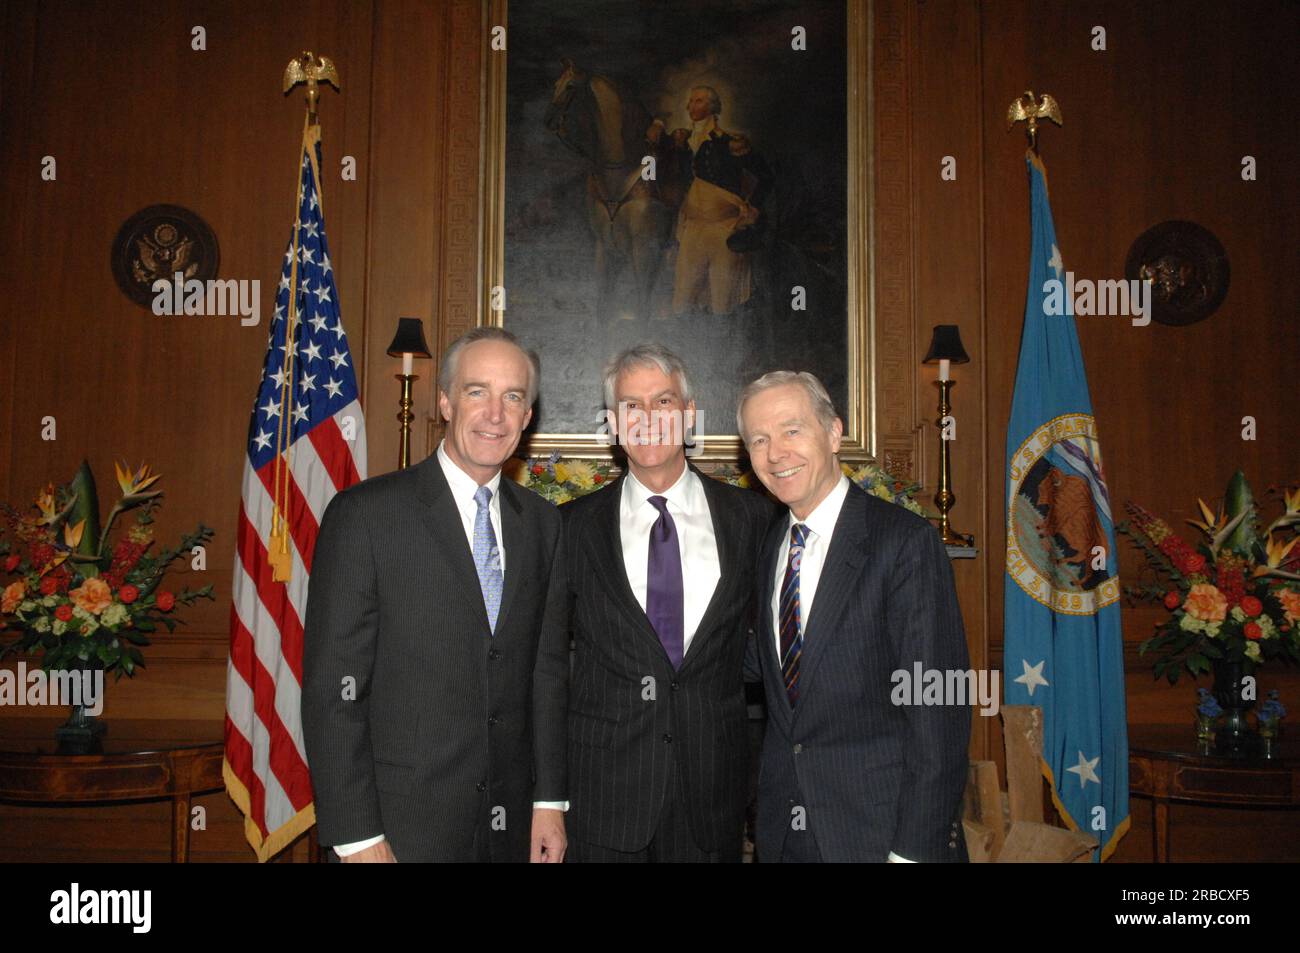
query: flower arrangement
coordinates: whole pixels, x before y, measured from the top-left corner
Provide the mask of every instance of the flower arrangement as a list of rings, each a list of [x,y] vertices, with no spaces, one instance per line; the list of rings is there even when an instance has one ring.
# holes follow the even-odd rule
[[[1261,736],[1266,738],[1277,736],[1279,723],[1286,714],[1286,710],[1280,699],[1280,694],[1277,689],[1273,689],[1268,692],[1266,699],[1255,712]]]
[[[1215,719],[1222,715],[1223,710],[1214,696],[1208,689],[1198,687],[1197,691],[1198,699],[1197,712],[1202,718]]]
[[[590,493],[616,478],[615,468],[607,463],[574,459],[564,459],[556,452],[547,457],[524,460],[512,457],[502,468],[506,477],[535,492],[557,505]],[[920,484],[895,477],[878,465],[865,463],[855,467],[841,462],[842,472],[867,492],[901,506],[923,517],[934,518],[934,514],[925,510],[915,499],[921,488]],[[742,471],[734,467],[718,467],[713,475],[732,486],[763,491],[762,484],[751,471]]]
[[[874,463],[864,463],[855,468],[843,463],[840,467],[850,479],[868,493],[901,506],[917,515],[927,518],[936,518],[936,514],[929,512],[915,499],[921,490],[921,485],[909,479],[900,479]]]
[[[1160,601],[1171,614],[1157,626],[1155,634],[1140,645],[1140,654],[1155,654],[1154,674],[1175,683],[1183,670],[1194,676],[1220,662],[1240,663],[1248,673],[1266,660],[1300,661],[1300,524],[1300,490],[1282,492],[1284,511],[1261,532],[1258,512],[1249,486],[1239,470],[1228,483],[1224,505],[1217,513],[1198,499],[1202,520],[1188,520],[1203,537],[1195,548],[1178,536],[1168,524],[1134,502],[1125,503],[1131,519],[1116,526],[1140,547],[1157,579],[1154,584],[1125,587],[1133,601]]]
[[[1223,710],[1217,699],[1207,688],[1197,688],[1198,702],[1196,710],[1197,716],[1196,724],[1198,740],[1208,742],[1213,740],[1217,721],[1223,715]]]
[[[152,521],[162,491],[149,488],[161,478],[143,465],[135,472],[114,464],[121,495],[100,530],[98,495],[89,465],[83,462],[73,481],[61,487],[48,484],[35,498],[36,515],[5,505],[0,551],[4,573],[13,578],[0,595],[0,631],[18,631],[17,639],[0,649],[0,654],[40,653],[42,668],[48,671],[99,668],[130,676],[145,663],[138,647],[150,645],[149,635],[161,625],[172,631],[180,621],[172,614],[178,605],[190,606],[199,598],[213,598],[212,585],[175,592],[161,587],[170,563],[211,539],[212,530],[202,525],[175,548],[153,553]],[[109,536],[119,516],[136,510],[134,524],[114,543]]]
[[[503,466],[504,476],[537,493],[557,506],[594,491],[615,478],[614,468],[606,463],[576,459],[563,460],[557,451],[547,457],[524,460],[514,457]]]
[[[922,490],[919,483],[896,477],[875,463],[863,463],[856,467],[841,461],[841,471],[851,480],[868,493],[901,506],[918,515],[927,518],[936,518],[934,514],[922,507],[915,497]],[[744,488],[761,488],[761,484],[751,471],[733,470],[723,472],[723,479],[730,484]]]

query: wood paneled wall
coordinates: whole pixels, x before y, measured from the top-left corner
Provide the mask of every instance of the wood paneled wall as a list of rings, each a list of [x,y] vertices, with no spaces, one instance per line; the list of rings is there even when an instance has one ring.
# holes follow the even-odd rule
[[[66,480],[85,456],[110,488],[113,459],[146,460],[164,475],[159,537],[172,540],[201,520],[216,529],[206,574],[220,598],[188,614],[189,625],[151,647],[146,672],[111,688],[107,718],[223,716],[229,585],[242,448],[266,337],[232,318],[154,317],[117,291],[106,263],[119,224],[143,205],[173,201],[202,214],[221,240],[221,276],[262,280],[262,314],[269,314],[289,223],[302,96],[279,96],[283,64],[303,47],[334,57],[344,90],[323,92],[326,220],[344,319],[364,395],[371,475],[394,469],[397,449],[395,366],[384,353],[399,315],[423,317],[438,348],[475,322],[478,309],[480,103],[484,13],[477,0],[326,0],[289,4],[102,5],[69,1],[4,7],[0,95],[0,500],[22,502],[47,480]],[[874,0],[871,7],[874,102],[876,290],[880,358],[911,368],[908,388],[881,396],[898,405],[880,408],[913,430],[918,474],[933,491],[937,466],[933,370],[919,366],[934,324],[957,323],[973,362],[956,369],[955,527],[976,534],[980,558],[954,563],[974,664],[1000,666],[1005,437],[1024,301],[1029,225],[1022,135],[1004,132],[1006,104],[1028,86],[1060,99],[1067,124],[1042,133],[1058,233],[1066,262],[1080,277],[1119,278],[1129,243],[1148,226],[1172,217],[1196,220],[1219,235],[1232,261],[1232,288],[1219,314],[1194,328],[1133,327],[1123,318],[1078,319],[1112,496],[1142,501],[1179,522],[1242,466],[1257,489],[1296,477],[1292,331],[1297,313],[1284,284],[1296,243],[1296,93],[1283,59],[1297,19],[1292,4],[1169,3],[1152,10],[1124,3],[945,0]],[[0,827],[22,823],[31,835],[0,843],[0,858],[70,856],[51,833],[56,820],[71,821],[85,857],[115,858],[143,824],[165,829],[165,806],[126,806],[104,825],[95,811],[0,807]],[[1280,858],[1300,830],[1297,814],[1175,809],[1175,858],[1244,856]],[[1155,685],[1134,650],[1128,659],[1131,721],[1187,721],[1192,688]],[[251,859],[226,796],[207,798],[212,824],[194,843],[195,859]],[[1134,826],[1116,859],[1149,859],[1148,805],[1134,801]],[[1001,740],[995,719],[978,721],[971,753],[996,758]],[[1155,612],[1125,609],[1125,638],[1132,647],[1148,634]],[[131,857],[165,859],[163,837],[133,844]],[[431,367],[416,385],[417,411],[431,407]],[[1298,681],[1278,676],[1287,703],[1300,712]],[[1259,181],[1241,181],[1241,156],[1257,157]],[[428,451],[426,417],[416,419],[416,457]],[[1240,440],[1242,416],[1257,418],[1258,440]],[[57,181],[40,180],[44,155],[57,158]],[[343,155],[357,159],[356,181],[338,176]],[[57,418],[58,440],[39,438],[44,416]],[[1107,51],[1091,50],[1091,29],[1106,28]],[[192,27],[206,28],[207,51],[191,49]],[[956,181],[939,178],[944,156],[957,160]],[[1139,567],[1134,552],[1121,553],[1126,576]]]

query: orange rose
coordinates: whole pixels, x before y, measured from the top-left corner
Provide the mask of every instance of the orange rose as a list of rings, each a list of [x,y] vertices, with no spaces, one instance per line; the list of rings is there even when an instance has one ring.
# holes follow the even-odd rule
[[[1199,620],[1208,622],[1223,621],[1226,617],[1228,605],[1225,596],[1215,586],[1207,584],[1192,585],[1183,607],[1186,613]]]
[[[1300,592],[1289,589],[1284,589],[1277,592],[1278,598],[1285,612],[1286,617],[1288,621],[1293,622],[1300,621]]]
[[[26,585],[24,580],[18,580],[5,588],[0,603],[0,612],[6,613],[12,613],[22,601],[26,591]]]
[[[77,607],[91,614],[99,614],[112,603],[112,593],[108,584],[98,577],[92,577],[84,581],[82,586],[69,592],[69,596]]]

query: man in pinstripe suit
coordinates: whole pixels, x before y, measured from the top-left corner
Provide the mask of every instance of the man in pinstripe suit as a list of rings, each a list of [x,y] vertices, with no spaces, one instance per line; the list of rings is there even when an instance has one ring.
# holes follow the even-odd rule
[[[742,394],[736,417],[756,474],[790,512],[768,532],[761,563],[761,621],[745,665],[749,675],[763,677],[769,717],[760,766],[756,844],[760,860],[793,862],[966,861],[959,814],[966,776],[971,712],[967,704],[894,705],[892,673],[911,670],[966,671],[968,654],[949,561],[938,534],[927,521],[861,490],[843,475],[837,458],[843,427],[822,384],[812,374],[777,371],[752,382]]]
[[[481,326],[447,347],[439,373],[439,405],[447,427],[438,451],[417,466],[362,481],[334,496],[324,515],[315,551],[304,637],[303,722],[321,841],[349,862],[436,861],[562,861],[565,848],[565,714],[568,667],[565,570],[559,513],[541,498],[501,477],[501,465],[515,449],[536,397],[537,359],[503,329]]]
[[[642,345],[616,356],[605,372],[605,398],[627,456],[627,473],[612,485],[563,506],[566,551],[570,553],[571,630],[575,647],[569,706],[569,859],[593,862],[727,862],[740,860],[748,777],[748,757],[742,664],[753,612],[757,552],[775,509],[762,495],[714,481],[687,463],[683,437],[696,408],[681,360],[658,345]]]

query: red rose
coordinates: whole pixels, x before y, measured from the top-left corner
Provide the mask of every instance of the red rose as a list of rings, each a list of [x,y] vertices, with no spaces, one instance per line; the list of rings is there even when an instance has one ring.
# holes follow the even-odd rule
[[[52,595],[58,588],[58,579],[50,573],[40,579],[39,590],[42,596],[47,596]]]
[[[1197,553],[1193,553],[1184,559],[1184,566],[1186,573],[1193,574],[1201,572],[1206,567],[1206,561],[1204,556]]]
[[[603,483],[603,476],[599,474],[595,474],[593,477],[593,483],[597,485]]]
[[[1171,590],[1164,595],[1164,606],[1171,611],[1175,610],[1178,606],[1182,604],[1183,599],[1180,593],[1174,590]]]
[[[120,601],[124,604],[131,604],[139,597],[139,589],[134,585],[128,584],[121,587],[118,594]]]
[[[64,622],[72,621],[73,615],[73,607],[69,604],[65,603],[55,608],[55,614],[56,618]]]
[[[1247,616],[1252,617],[1258,616],[1262,611],[1262,603],[1257,597],[1247,595],[1240,602],[1240,606],[1242,610]]]
[[[534,475],[539,476],[543,474],[545,468],[540,465],[535,465],[530,469]]]
[[[165,591],[160,591],[156,597],[156,607],[162,611],[167,612],[172,610],[175,604],[175,596],[171,592]]]
[[[1245,637],[1250,640],[1259,640],[1262,636],[1262,630],[1259,624],[1254,622],[1250,622],[1245,625],[1244,630]]]
[[[6,559],[4,565],[5,571],[8,573],[12,573],[16,570],[20,563],[20,556],[17,554],[11,554]]]

